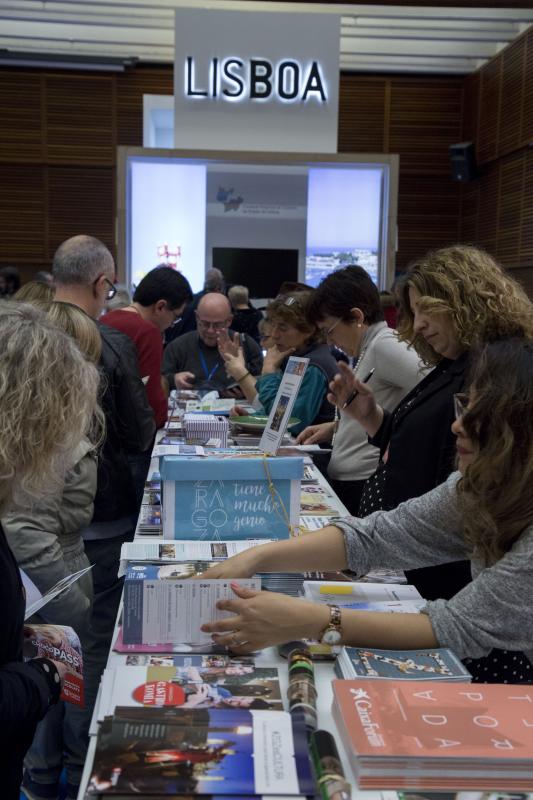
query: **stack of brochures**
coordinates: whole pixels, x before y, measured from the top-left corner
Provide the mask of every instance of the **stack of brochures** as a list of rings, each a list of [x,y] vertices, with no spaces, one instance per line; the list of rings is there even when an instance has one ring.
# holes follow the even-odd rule
[[[303,717],[280,711],[233,709],[134,708],[116,707],[113,717],[105,718],[99,729],[93,766],[87,793],[94,796],[134,797],[200,795],[253,797],[262,795],[287,796],[314,795],[315,789],[308,753],[307,737]]]
[[[220,447],[226,447],[229,430],[229,423],[227,418],[213,414],[199,413],[185,413],[182,422],[187,441],[199,441],[206,442],[210,440],[217,440]]]
[[[426,603],[416,588],[411,585],[361,582],[341,583],[331,583],[327,581],[306,581],[303,585],[304,596],[309,600],[327,604],[335,604],[347,609],[370,611],[378,611],[400,613],[417,613]]]
[[[372,648],[359,648],[346,646],[341,648],[334,667],[335,673],[339,678],[352,679],[364,678],[381,679],[426,680],[441,680],[463,682],[471,680],[471,675],[452,651],[447,648],[435,648],[424,650],[387,650]]]
[[[524,685],[471,684],[440,681],[381,680],[359,679],[333,681],[333,714],[346,747],[360,789],[396,789],[446,791],[458,790],[524,792],[533,792],[533,687]]]

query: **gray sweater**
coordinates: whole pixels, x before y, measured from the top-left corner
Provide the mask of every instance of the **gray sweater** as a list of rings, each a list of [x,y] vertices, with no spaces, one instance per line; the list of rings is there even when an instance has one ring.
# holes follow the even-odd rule
[[[392,411],[400,401],[424,376],[425,372],[416,352],[398,339],[396,332],[389,328],[386,322],[379,322],[368,327],[362,345],[362,357],[357,369],[357,376],[362,380],[373,367],[375,371],[369,384],[374,392],[377,401],[384,409]],[[338,428],[328,468],[328,474],[330,478],[341,481],[365,480],[372,475],[378,466],[379,456],[379,448],[369,443],[366,432],[356,420],[341,411]]]
[[[533,662],[533,525],[529,525],[509,551],[496,563],[489,567],[477,560],[471,559],[472,581],[451,599],[428,602],[423,610],[429,617],[439,645],[451,648],[460,658],[478,658],[487,654],[494,648],[521,651]],[[424,495],[401,504],[390,512],[378,511],[363,519],[348,517],[331,521],[344,533],[349,568],[363,574],[376,566],[400,569],[428,566],[469,557],[468,549],[462,537],[460,519],[457,507],[456,484],[461,475],[455,471],[446,482]]]

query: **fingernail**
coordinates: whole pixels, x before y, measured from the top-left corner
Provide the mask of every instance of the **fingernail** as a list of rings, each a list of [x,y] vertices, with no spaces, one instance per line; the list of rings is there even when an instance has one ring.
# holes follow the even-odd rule
[[[230,585],[232,589],[236,589],[235,588],[239,589],[241,588],[239,584],[236,582],[231,582]]]

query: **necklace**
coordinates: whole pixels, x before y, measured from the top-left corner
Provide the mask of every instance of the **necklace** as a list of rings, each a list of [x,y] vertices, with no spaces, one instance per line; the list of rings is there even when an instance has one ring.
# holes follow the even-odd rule
[[[352,367],[353,376],[357,376],[360,366],[364,358],[368,345],[368,343],[363,346],[359,355],[355,363]],[[340,417],[339,410],[337,406],[335,406],[334,413],[334,425],[332,439],[331,444],[333,448],[335,441],[337,434],[340,422]]]

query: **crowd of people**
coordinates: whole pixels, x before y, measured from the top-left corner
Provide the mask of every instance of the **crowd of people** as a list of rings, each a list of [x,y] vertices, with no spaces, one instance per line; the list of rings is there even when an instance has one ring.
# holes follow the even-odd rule
[[[266,414],[272,408],[288,358],[294,354],[310,360],[293,411],[298,442],[323,444],[331,453],[326,467],[328,479],[350,514],[311,535],[253,548],[212,568],[210,577],[232,578],[235,598],[220,605],[234,616],[204,626],[216,642],[239,654],[299,638],[321,638],[332,631],[342,643],[387,648],[451,647],[479,682],[533,683],[533,569],[533,306],[522,289],[486,252],[462,244],[431,252],[410,266],[394,287],[398,308],[398,331],[387,325],[383,299],[367,273],[355,264],[330,273],[315,290],[303,285],[283,286],[263,315],[251,305],[246,286],[226,287],[218,269],[208,270],[204,290],[194,295],[185,276],[163,264],[148,272],[131,295],[117,292],[114,258],[101,241],[86,235],[70,238],[57,249],[51,271],[21,286],[18,274],[0,270],[0,553],[3,568],[0,652],[1,765],[6,799],[18,797],[20,782],[29,797],[57,798],[59,777],[66,768],[68,798],[76,797],[85,758],[90,718],[110,645],[122,588],[118,572],[121,545],[133,538],[156,430],[165,423],[170,390],[215,390]],[[403,570],[428,601],[421,614],[386,615],[319,605],[270,592],[253,593],[240,587],[237,580],[259,572],[349,569],[361,576],[376,566]],[[45,657],[22,662],[24,598],[19,569],[23,569],[43,594],[59,579],[91,563],[91,572],[39,612],[41,622],[73,626],[81,639],[85,665],[85,708],[59,702],[65,666]]]

